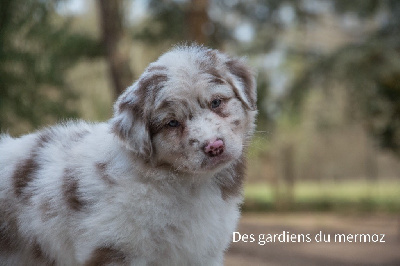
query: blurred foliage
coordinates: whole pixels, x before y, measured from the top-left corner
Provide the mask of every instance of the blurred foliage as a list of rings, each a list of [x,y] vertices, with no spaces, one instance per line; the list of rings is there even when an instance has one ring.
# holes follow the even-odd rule
[[[69,105],[76,95],[69,89],[65,81],[66,71],[76,63],[79,58],[86,57],[92,58],[103,54],[102,49],[98,41],[83,33],[70,33],[69,28],[69,23],[58,18],[55,12],[56,5],[59,1],[23,0],[2,0],[0,6],[0,129],[5,130],[24,123],[26,128],[36,127],[45,124],[55,118],[72,117],[77,115]]]
[[[382,6],[386,6],[390,8],[391,8],[396,5],[397,0],[355,0],[351,1],[341,0],[333,0],[334,7],[337,12],[343,14],[341,13],[353,12],[363,18],[375,15],[376,11],[378,11]]]
[[[216,13],[215,20],[226,25],[227,35],[231,40],[235,41],[234,30],[237,26],[249,23],[253,29],[255,38],[252,42],[246,44],[242,49],[245,54],[258,54],[268,52],[280,41],[279,36],[289,25],[304,25],[305,22],[311,21],[316,17],[315,13],[304,4],[304,1],[288,0],[254,0],[246,1],[214,0],[213,2],[217,11],[213,11]],[[228,12],[230,16],[223,16],[222,14]],[[293,21],[287,21],[288,18]]]
[[[191,6],[196,0],[192,1],[188,0],[183,1],[167,0],[160,1],[156,0],[149,0],[149,16],[147,20],[145,20],[135,32],[134,38],[145,42],[149,44],[155,44],[167,41],[174,43],[193,41],[197,39],[189,33],[194,30],[187,27],[191,18]],[[204,35],[206,35],[207,40],[204,44],[213,47],[218,48],[222,43],[230,38],[225,25],[215,20],[211,20],[209,16],[205,13],[206,19],[205,17],[204,25],[200,25]],[[204,5],[209,5],[209,1],[205,1]]]
[[[287,100],[291,105],[292,111],[298,112],[305,97],[310,89],[319,89],[328,91],[336,88],[330,84],[341,84],[347,88],[348,102],[347,113],[350,121],[361,120],[367,130],[377,141],[383,147],[391,150],[400,156],[400,1],[340,1],[335,1],[337,12],[355,12],[360,16],[371,16],[382,9],[388,12],[388,22],[361,42],[346,45],[331,54],[324,56],[319,56],[308,68],[305,74],[300,76],[293,84],[287,96]]]
[[[182,4],[175,1],[164,1],[150,0],[149,5],[150,19],[149,19],[141,25],[141,29],[135,33],[135,37],[148,43],[155,43],[169,39],[175,42],[183,40],[184,32],[184,8]]]
[[[400,155],[400,2],[396,0],[327,0],[323,1],[267,0],[232,1],[227,0],[148,0],[145,19],[130,26],[123,16],[118,22],[125,32],[128,26],[135,40],[139,40],[147,45],[168,45],[186,41],[205,40],[204,45],[248,55],[251,63],[259,68],[257,81],[258,91],[259,125],[264,129],[271,130],[276,121],[282,120],[292,124],[299,120],[305,101],[314,89],[328,92],[338,87],[344,87],[348,96],[347,112],[350,121],[362,121],[366,129],[383,145]],[[92,58],[105,55],[104,40],[93,39],[89,34],[70,30],[71,20],[64,15],[59,15],[55,10],[60,1],[26,0],[5,0],[0,3],[0,129],[4,130],[22,123],[35,127],[57,118],[69,117],[77,115],[73,110],[74,95],[65,81],[67,71],[82,57]],[[283,39],[291,32],[306,32],[315,29],[309,25],[319,24],[319,16],[328,15],[320,5],[326,3],[330,4],[329,12],[335,11],[336,19],[349,14],[365,21],[384,15],[377,30],[363,33],[362,37],[328,53],[324,53],[294,40],[288,45]],[[284,45],[286,71],[291,73],[295,79],[283,99],[271,92],[270,69],[263,64],[268,53]],[[237,30],[247,26],[247,31],[252,37],[248,40],[241,40]],[[301,35],[292,34],[290,38],[301,39]],[[289,106],[292,112],[287,112],[282,108]],[[129,7],[129,2],[125,1],[123,7]],[[296,66],[287,66],[296,61]],[[111,34],[102,34],[111,38]],[[200,20],[202,25],[195,25]],[[125,52],[121,57],[126,59]]]
[[[284,8],[288,6],[294,7],[296,23],[304,22],[316,16],[303,5],[302,1],[288,0],[259,0],[241,1],[219,0],[199,0],[207,3],[208,7],[208,21],[202,27],[204,34],[208,36],[208,41],[204,44],[212,47],[219,48],[228,41],[240,45],[235,36],[235,29],[240,25],[246,23],[250,23],[257,36],[256,40],[247,48],[246,53],[255,53],[268,51],[273,45],[277,39],[276,36],[285,27],[285,23],[279,13]],[[181,1],[171,0],[149,0],[149,14],[148,19],[141,24],[135,32],[134,37],[149,44],[156,44],[160,42],[167,41],[174,43],[194,40],[189,38],[188,33],[191,29],[187,25],[190,8],[196,0],[185,0]]]

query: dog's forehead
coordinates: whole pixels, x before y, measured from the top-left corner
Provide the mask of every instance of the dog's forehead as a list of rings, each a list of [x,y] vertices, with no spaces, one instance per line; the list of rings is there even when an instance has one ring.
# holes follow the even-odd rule
[[[170,75],[183,79],[187,79],[194,80],[202,73],[215,74],[216,76],[218,72],[226,70],[226,62],[228,59],[226,55],[216,50],[212,50],[197,46],[184,46],[182,47],[178,47],[160,56],[156,62],[157,64],[166,66]]]
[[[165,102],[170,103],[172,102],[177,103],[189,103],[192,108],[196,106],[203,107],[209,101],[215,97],[230,98],[236,96],[229,84],[221,80],[217,82],[215,81],[216,77],[209,73],[205,72],[200,72],[193,74],[183,70],[179,73],[174,74],[168,73],[168,79],[160,90],[158,90],[155,96],[155,107],[158,109],[166,106]],[[172,106],[169,103],[168,106]]]
[[[172,107],[171,103],[178,104],[185,102],[192,102],[191,107],[195,103],[199,102],[199,100],[205,98],[209,90],[207,82],[203,80],[190,78],[177,77],[173,75],[168,75],[168,80],[165,82],[163,87],[159,90],[155,96],[155,109],[163,108],[167,106]],[[186,76],[186,73],[182,73],[181,76]]]
[[[225,70],[223,67],[223,56],[216,51],[197,47],[186,47],[184,48],[178,48],[167,53],[161,56],[154,64],[159,66],[163,66],[166,70],[167,79],[155,97],[155,103],[156,107],[160,107],[164,101],[170,101],[178,102],[182,100],[193,100],[200,101],[210,97],[210,95],[219,94],[225,94],[226,97],[232,96],[233,92],[228,87],[222,76]]]

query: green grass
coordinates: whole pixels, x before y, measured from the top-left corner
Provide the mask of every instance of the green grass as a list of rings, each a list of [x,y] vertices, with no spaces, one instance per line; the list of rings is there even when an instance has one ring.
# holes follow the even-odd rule
[[[294,188],[293,198],[289,197],[290,193],[285,193],[284,188],[275,188],[271,186],[263,184],[259,185],[247,185],[245,188],[245,201],[242,207],[244,211],[330,211],[357,212],[374,212],[378,211],[389,212],[400,212],[400,181],[389,181],[370,183],[363,181],[346,181],[335,183],[322,183],[304,182],[297,184]]]

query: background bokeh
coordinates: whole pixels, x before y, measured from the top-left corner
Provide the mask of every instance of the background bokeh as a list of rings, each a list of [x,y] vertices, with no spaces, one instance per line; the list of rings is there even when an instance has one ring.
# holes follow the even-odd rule
[[[359,245],[322,246],[287,249],[282,243],[270,248],[241,243],[234,244],[228,253],[227,265],[343,265],[347,264],[400,265],[400,134],[400,1],[394,0],[162,0],[53,0],[1,0],[0,5],[0,131],[18,136],[67,119],[83,119],[93,121],[104,121],[112,116],[112,104],[116,97],[139,76],[147,65],[175,44],[196,42],[239,56],[245,56],[257,75],[259,110],[257,132],[249,148],[248,171],[243,208],[244,215],[239,229],[250,231],[281,231],[289,227],[294,230],[313,229],[342,230],[355,233],[361,228],[375,232],[386,230],[390,240],[386,245],[364,247]],[[328,249],[337,251],[326,257],[320,255]],[[382,256],[372,255],[380,248],[387,251],[377,252]]]

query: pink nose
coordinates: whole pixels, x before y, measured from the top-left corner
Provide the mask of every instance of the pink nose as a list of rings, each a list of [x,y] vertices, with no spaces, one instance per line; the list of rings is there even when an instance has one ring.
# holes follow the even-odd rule
[[[207,142],[209,143],[204,146],[204,152],[210,156],[211,157],[213,157],[221,155],[224,151],[224,142],[220,139],[218,139],[213,141]]]

